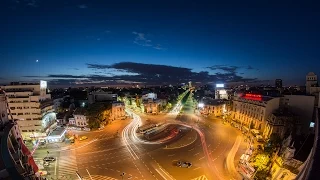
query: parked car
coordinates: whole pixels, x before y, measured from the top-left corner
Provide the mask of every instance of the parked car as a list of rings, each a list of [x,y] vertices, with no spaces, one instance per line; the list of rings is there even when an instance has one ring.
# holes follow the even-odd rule
[[[47,157],[43,158],[43,161],[51,162],[57,160],[53,157]]]
[[[85,140],[89,138],[87,136],[83,136],[79,139],[80,141]]]
[[[177,164],[178,167],[189,168],[193,165],[191,164],[193,163],[187,162],[178,161]]]

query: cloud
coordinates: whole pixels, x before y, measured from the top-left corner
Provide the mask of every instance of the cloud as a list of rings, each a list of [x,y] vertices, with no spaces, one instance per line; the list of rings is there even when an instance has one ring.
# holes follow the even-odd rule
[[[155,44],[157,45],[152,44],[152,40],[148,39],[144,33],[135,32],[135,31],[131,33],[135,35],[135,38],[133,42],[134,43],[140,46],[149,47],[151,47],[158,50],[164,50],[164,48],[159,44]]]
[[[223,70],[223,72],[210,73],[207,71],[195,72],[190,68],[156,64],[151,64],[131,62],[118,62],[120,63],[108,64],[100,64],[88,63],[86,64],[88,69],[92,70],[92,74],[77,75],[65,74],[50,74],[44,77],[34,76],[24,76],[27,78],[39,78],[44,79],[55,85],[83,85],[87,84],[94,85],[107,85],[140,84],[158,85],[165,84],[171,84],[184,83],[189,81],[203,83],[212,83],[221,82],[225,83],[240,82],[244,82],[248,83],[253,82],[259,82],[259,79],[253,78],[247,78],[237,73],[238,66],[228,66],[228,67],[217,65],[210,68],[214,70]]]
[[[249,65],[247,66],[240,66],[224,65],[212,65],[214,66],[206,67],[206,68],[211,70],[214,71],[221,71],[225,72],[236,73],[238,70],[243,69],[250,70],[254,70],[256,69]]]
[[[80,9],[87,9],[89,7],[87,5],[83,4],[76,6]]]
[[[16,5],[23,6],[35,7],[39,7],[39,4],[40,0],[14,0],[10,1],[12,2]]]
[[[237,70],[241,68],[237,66],[218,65],[213,65],[215,66],[206,67],[209,69],[214,71],[219,70],[221,70],[225,72],[233,73],[237,71]]]

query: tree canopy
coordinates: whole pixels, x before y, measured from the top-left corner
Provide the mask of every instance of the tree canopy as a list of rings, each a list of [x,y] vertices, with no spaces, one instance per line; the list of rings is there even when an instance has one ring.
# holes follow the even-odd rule
[[[111,108],[112,108],[111,104],[101,103],[93,103],[95,104],[90,104],[88,107],[85,115],[89,118],[88,123],[89,127],[92,128],[99,128],[101,123],[104,122],[108,122],[111,112]]]

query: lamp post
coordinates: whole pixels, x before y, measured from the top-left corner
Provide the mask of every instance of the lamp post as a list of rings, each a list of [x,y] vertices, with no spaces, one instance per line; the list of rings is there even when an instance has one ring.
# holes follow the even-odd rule
[[[124,172],[123,172],[119,175],[123,178],[121,179],[123,180],[124,177],[126,173]]]

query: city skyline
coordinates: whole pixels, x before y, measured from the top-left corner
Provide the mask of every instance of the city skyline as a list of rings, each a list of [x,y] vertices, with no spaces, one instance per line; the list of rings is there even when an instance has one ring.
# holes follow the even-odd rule
[[[5,1],[1,9],[1,19],[7,27],[0,30],[2,35],[0,46],[0,58],[3,63],[3,69],[0,73],[0,80],[2,84],[12,81],[30,81],[47,80],[50,85],[68,86],[79,85],[90,85],[145,84],[167,84],[192,81],[196,83],[237,82],[274,84],[274,80],[279,78],[283,80],[283,85],[304,85],[306,74],[311,71],[320,74],[317,68],[320,64],[316,41],[320,41],[319,31],[320,25],[317,20],[320,16],[315,5],[304,3],[276,3],[252,2],[245,4],[236,1],[230,4],[206,2],[196,3],[187,1],[179,2],[160,1],[135,3],[128,1],[108,3],[98,3],[98,1],[46,1],[28,0],[26,1]]]

